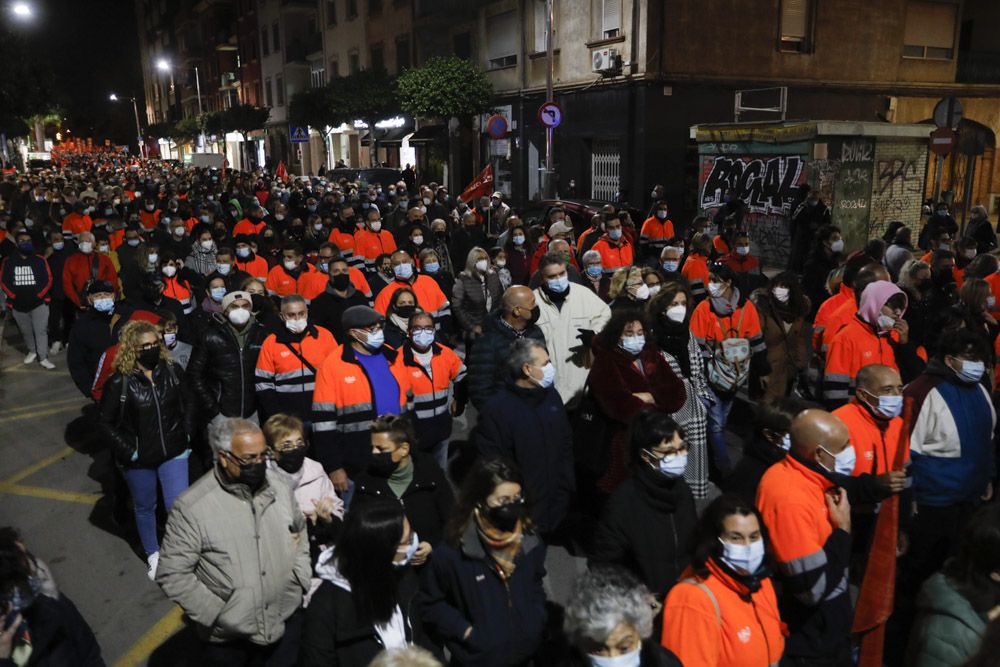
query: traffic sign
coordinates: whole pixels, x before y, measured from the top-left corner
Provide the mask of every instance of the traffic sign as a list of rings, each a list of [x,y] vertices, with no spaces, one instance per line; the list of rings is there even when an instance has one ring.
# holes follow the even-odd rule
[[[933,119],[937,127],[942,128],[949,128],[956,129],[963,117],[963,108],[958,98],[952,97],[947,97],[941,99],[936,105],[933,112]]]
[[[560,125],[563,113],[561,108],[556,102],[546,102],[539,107],[538,114],[538,121],[547,128],[552,129]]]
[[[933,131],[930,136],[930,150],[939,156],[943,157],[949,154],[953,150],[955,142],[956,135],[954,131],[947,127],[942,127]]]
[[[486,131],[492,139],[497,140],[504,138],[507,134],[509,128],[508,123],[505,117],[499,114],[493,114],[488,120],[486,124]]]
[[[309,140],[309,132],[307,126],[302,126],[290,125],[289,128],[290,141],[294,143],[307,143]]]

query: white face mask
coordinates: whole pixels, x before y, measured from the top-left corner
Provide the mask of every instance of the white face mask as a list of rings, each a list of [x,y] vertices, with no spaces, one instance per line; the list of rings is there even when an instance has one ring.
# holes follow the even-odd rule
[[[214,241],[210,240],[204,240],[200,242],[200,246],[203,250],[208,251],[213,250],[214,246]]]
[[[164,276],[171,278],[175,275],[177,270],[175,266],[171,265],[164,265],[161,270]]]
[[[634,295],[637,300],[642,301],[647,300],[650,296],[650,290],[649,286],[643,283],[638,286],[635,290]]]
[[[792,442],[791,443],[791,438],[789,432],[783,435],[780,446],[785,452],[790,451]]]
[[[412,242],[416,245],[422,245],[424,241],[424,237],[421,235],[417,235],[413,237],[412,238]]]
[[[877,319],[876,324],[877,329],[881,332],[887,332],[893,329],[895,325],[895,319],[892,317],[884,314],[880,314]]]
[[[710,296],[716,298],[721,297],[724,293],[725,289],[723,283],[714,282],[710,282],[707,286],[707,290]]]
[[[738,246],[735,248],[737,255],[745,256],[749,255],[750,250],[750,246]]]
[[[781,287],[776,287],[772,289],[772,293],[777,301],[783,303],[787,303],[789,299],[789,295],[790,291],[789,288]]]
[[[476,270],[481,273],[485,273],[489,268],[489,264],[487,260],[478,260],[475,264]]]
[[[541,368],[543,376],[541,380],[536,380],[534,377],[529,375],[529,379],[543,388],[548,388],[553,385],[556,373],[554,366],[551,361]]]
[[[588,654],[587,657],[591,667],[640,667],[641,649],[641,643],[637,648],[628,653],[617,656],[611,657],[592,655]]]
[[[186,231],[184,227],[176,227],[173,231],[173,235],[178,238],[180,238],[184,236],[185,232]]]
[[[824,466],[828,471],[844,475],[851,475],[854,469],[856,462],[856,454],[853,445],[849,445],[838,454],[834,454],[821,445],[819,449],[833,457],[835,461],[833,470],[830,470]]]
[[[152,265],[156,264],[159,258],[157,253],[150,253],[148,256],[148,261],[150,265]]]
[[[164,332],[164,341],[165,345],[169,348],[173,348],[177,341],[177,333],[170,333]]]
[[[285,326],[292,334],[299,334],[305,331],[308,325],[308,319],[298,319],[296,320],[285,320]]]
[[[843,251],[845,246],[843,239],[840,239],[832,242],[830,247],[831,251],[835,253],[839,253]]]
[[[678,304],[669,307],[665,312],[666,317],[673,322],[681,323],[685,321],[687,309],[686,305]]]
[[[373,232],[380,232],[382,225],[381,221],[375,221],[370,223],[370,227]]]
[[[288,271],[292,271],[296,269],[298,265],[297,261],[291,260],[285,260],[283,263],[284,268]]]
[[[80,242],[79,247],[80,251],[84,254],[90,254],[93,250],[93,244],[88,241],[83,241],[85,242]]]
[[[660,291],[661,287],[658,283],[654,285],[648,286],[649,294],[650,298],[654,296]]]
[[[732,569],[743,574],[754,574],[761,566],[765,553],[765,548],[763,538],[745,545],[740,545],[729,543],[719,538],[723,546],[723,553],[721,560]]]
[[[251,314],[249,310],[245,308],[235,308],[230,310],[227,316],[230,322],[237,326],[241,326],[246,324],[249,321]]]

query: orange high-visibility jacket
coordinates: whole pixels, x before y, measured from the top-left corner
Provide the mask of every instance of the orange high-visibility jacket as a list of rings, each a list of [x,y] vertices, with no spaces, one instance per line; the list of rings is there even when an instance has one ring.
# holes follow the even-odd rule
[[[390,232],[383,229],[379,232],[375,232],[367,228],[362,228],[354,233],[354,254],[362,259],[366,268],[371,269],[374,265],[376,259],[381,253],[390,254],[395,251],[397,247],[393,236]]]
[[[602,267],[605,273],[611,273],[620,267],[631,266],[633,262],[633,246],[623,237],[620,241],[620,245],[615,246],[605,234],[595,242],[591,249],[600,253]]]
[[[304,291],[313,292],[309,287],[310,282],[316,280],[309,274],[320,273],[311,265],[303,261],[300,265],[300,272],[297,278],[288,273],[284,266],[280,264],[270,269],[265,284],[266,289],[272,294],[282,296],[297,294],[302,295],[305,299]]]
[[[264,340],[259,354],[255,372],[255,390],[265,418],[281,412],[293,414],[307,421],[311,419],[311,406],[315,384],[316,374],[328,357],[339,347],[331,333],[323,327],[309,326],[303,334],[297,335],[285,330],[270,335]],[[301,360],[300,356],[312,365],[312,370]]]
[[[856,456],[856,462],[852,475],[857,476],[861,474],[881,475],[891,471],[899,447],[904,449],[903,460],[909,462],[909,441],[902,417],[895,417],[887,422],[883,421],[877,422],[869,410],[855,398],[849,403],[832,412],[848,427],[850,434],[850,441],[854,448]]]
[[[374,309],[383,314],[387,314],[387,309],[393,293],[399,289],[408,287],[414,292],[419,306],[433,317],[436,323],[440,318],[451,315],[450,304],[435,280],[429,276],[423,275],[415,275],[412,282],[399,280],[394,280],[381,290],[375,300]]]

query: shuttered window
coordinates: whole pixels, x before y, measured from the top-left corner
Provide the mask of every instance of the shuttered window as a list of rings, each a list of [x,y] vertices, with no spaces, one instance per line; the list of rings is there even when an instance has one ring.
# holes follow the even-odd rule
[[[602,38],[611,38],[619,36],[621,31],[621,0],[602,0],[601,27],[602,25]]]
[[[490,68],[500,68],[515,65],[517,61],[517,23],[515,10],[488,17],[487,24],[488,57]]]
[[[811,0],[781,0],[780,19],[780,35],[779,46],[782,51],[803,52],[810,52],[811,20]]]
[[[907,7],[903,53],[904,58],[952,59],[954,51],[954,39],[957,5],[943,2],[925,2],[911,1]]]

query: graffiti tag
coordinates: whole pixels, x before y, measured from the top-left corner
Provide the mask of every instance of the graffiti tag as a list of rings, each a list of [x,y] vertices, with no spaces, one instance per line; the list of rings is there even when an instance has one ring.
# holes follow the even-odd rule
[[[783,156],[761,159],[731,158],[718,155],[703,185],[700,204],[703,209],[722,205],[725,192],[731,188],[747,205],[748,210],[753,213],[789,215],[797,196],[796,190],[802,177],[803,162],[800,156]]]

